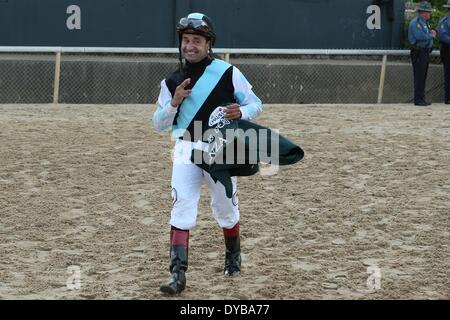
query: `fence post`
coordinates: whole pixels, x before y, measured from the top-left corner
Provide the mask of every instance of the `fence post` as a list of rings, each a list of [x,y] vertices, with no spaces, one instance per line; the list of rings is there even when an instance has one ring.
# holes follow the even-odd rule
[[[380,77],[380,81],[379,86],[377,103],[381,105],[382,101],[384,90],[385,79],[387,60],[387,55],[383,55],[381,71]]]
[[[224,56],[224,62],[225,60],[228,64],[230,60],[230,53],[225,53]]]
[[[54,82],[53,101],[54,104],[58,104],[59,98],[60,75],[61,65],[61,53],[60,51],[56,53],[55,66]]]

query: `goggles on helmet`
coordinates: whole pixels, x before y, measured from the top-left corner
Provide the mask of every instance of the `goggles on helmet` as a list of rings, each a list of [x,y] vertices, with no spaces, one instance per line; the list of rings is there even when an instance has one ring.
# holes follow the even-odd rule
[[[211,30],[209,26],[204,20],[200,19],[181,18],[177,25],[177,31],[181,31],[189,29],[198,30],[207,33],[207,32],[211,32]]]

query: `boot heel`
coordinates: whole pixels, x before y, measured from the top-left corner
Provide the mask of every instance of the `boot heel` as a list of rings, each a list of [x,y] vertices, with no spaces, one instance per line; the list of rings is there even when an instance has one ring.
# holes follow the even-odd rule
[[[182,270],[174,272],[173,272],[168,282],[160,287],[160,291],[167,294],[172,295],[178,294],[182,292],[185,288],[186,284],[186,281],[185,272]]]

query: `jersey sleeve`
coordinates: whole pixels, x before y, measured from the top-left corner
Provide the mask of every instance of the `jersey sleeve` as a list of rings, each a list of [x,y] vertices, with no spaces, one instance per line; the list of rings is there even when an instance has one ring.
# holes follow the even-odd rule
[[[242,120],[251,120],[255,118],[261,114],[263,107],[261,100],[256,96],[252,89],[251,85],[237,67],[233,67],[233,74],[232,78],[234,89],[234,94],[236,101],[241,105]]]
[[[161,83],[161,88],[160,92],[156,106],[156,109],[153,115],[153,125],[156,131],[161,132],[163,131],[172,125],[177,111],[177,109],[171,105],[172,96],[166,84],[165,79]]]

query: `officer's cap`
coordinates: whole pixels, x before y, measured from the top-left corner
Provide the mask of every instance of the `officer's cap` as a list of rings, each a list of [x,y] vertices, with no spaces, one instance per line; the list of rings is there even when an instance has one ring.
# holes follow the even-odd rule
[[[423,11],[428,12],[433,12],[433,9],[431,5],[428,1],[421,1],[416,10],[419,12]],[[450,1],[449,2],[450,4]]]

